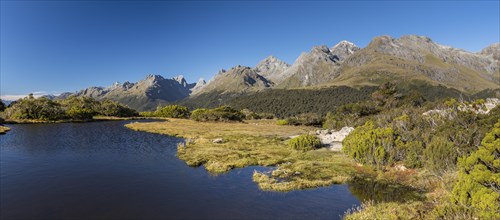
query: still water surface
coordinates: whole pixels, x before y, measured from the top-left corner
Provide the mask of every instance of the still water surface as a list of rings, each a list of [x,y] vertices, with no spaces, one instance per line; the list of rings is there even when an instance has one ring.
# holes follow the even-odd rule
[[[351,194],[347,185],[337,185],[322,188],[281,193],[260,191],[251,178],[254,169],[267,169],[259,167],[252,167],[235,170],[223,175],[211,176],[202,167],[196,168],[189,167],[175,157],[176,143],[182,141],[178,138],[129,130],[122,125],[131,122],[119,121],[107,122],[53,124],[33,125],[9,125],[12,130],[0,138],[0,219],[144,219],[255,219],[339,219],[345,210],[359,204],[359,200]]]

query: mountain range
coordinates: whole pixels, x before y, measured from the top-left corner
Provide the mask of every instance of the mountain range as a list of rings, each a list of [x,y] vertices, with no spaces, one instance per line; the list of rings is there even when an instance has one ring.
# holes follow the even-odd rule
[[[331,47],[323,45],[314,47],[308,52],[302,53],[291,65],[273,56],[266,57],[254,67],[238,65],[228,70],[221,69],[210,81],[206,82],[202,79],[195,83],[188,83],[182,75],[172,78],[165,78],[159,75],[149,75],[144,79],[135,83],[116,83],[108,87],[92,87],[73,93],[63,93],[55,99],[64,98],[70,95],[85,96],[92,97],[99,100],[108,99],[114,100],[140,111],[155,109],[159,105],[163,105],[181,100],[198,99],[209,94],[230,95],[235,96],[273,89],[314,89],[326,87],[345,86],[357,88],[365,86],[376,86],[388,81],[396,83],[417,81],[458,90],[466,94],[471,94],[487,89],[500,89],[500,43],[494,44],[476,53],[434,43],[430,38],[422,36],[408,35],[400,38],[393,38],[389,36],[383,36],[375,37],[365,48],[361,48],[348,41],[342,41]]]

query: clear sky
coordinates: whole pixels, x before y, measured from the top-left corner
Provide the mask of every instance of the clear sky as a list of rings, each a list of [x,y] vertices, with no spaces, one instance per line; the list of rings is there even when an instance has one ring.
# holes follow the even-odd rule
[[[424,1],[403,2],[399,1],[357,1],[353,2],[343,1],[281,1],[269,2],[189,1],[71,1],[5,1],[1,0],[1,56],[0,95],[22,95],[32,92],[40,94],[79,90],[91,86],[107,86],[116,81],[138,81],[150,73],[171,77],[182,73],[191,83],[201,77],[208,80],[221,68],[227,69],[238,64],[252,66],[271,54],[291,64],[304,51],[308,51],[315,45],[333,45],[342,40],[348,40],[362,47],[366,46],[374,36],[385,35],[396,37],[408,34],[426,35],[438,43],[476,52],[493,43],[500,41],[500,1],[444,1],[440,2]]]

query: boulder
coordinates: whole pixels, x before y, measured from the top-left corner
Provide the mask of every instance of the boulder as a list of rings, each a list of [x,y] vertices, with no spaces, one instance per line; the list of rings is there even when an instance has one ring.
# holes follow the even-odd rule
[[[213,140],[213,143],[215,143],[219,144],[224,142],[225,141],[221,138],[217,138]]]
[[[328,147],[330,150],[335,151],[340,151],[342,147],[342,142],[345,137],[351,132],[355,129],[352,127],[344,127],[338,131],[330,130],[317,130],[316,133],[322,144]]]

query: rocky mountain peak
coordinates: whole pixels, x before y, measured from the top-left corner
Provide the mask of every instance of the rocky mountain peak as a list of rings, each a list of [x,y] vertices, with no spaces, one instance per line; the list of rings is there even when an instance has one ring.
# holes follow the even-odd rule
[[[500,43],[495,43],[483,49],[479,54],[490,57],[491,56],[494,60],[499,61],[500,61]]]
[[[202,89],[207,83],[203,78],[200,78],[197,82],[193,87],[192,90],[191,88],[192,93],[196,93]]]
[[[335,57],[337,61],[341,61],[346,59],[346,58],[354,53],[360,49],[358,46],[351,42],[343,40],[331,48],[330,51]]]
[[[321,45],[319,46],[315,46],[311,49],[311,53],[318,53],[316,54],[320,53],[318,54],[325,53],[330,53],[330,49],[325,45]]]
[[[260,75],[265,77],[273,81],[281,75],[290,65],[279,59],[271,55],[266,58],[258,63],[255,68],[255,69]]]
[[[186,80],[183,75],[179,75],[172,78],[172,79],[176,81],[181,85],[184,87],[187,87],[188,85],[187,81]]]
[[[400,40],[404,40],[417,42],[424,43],[431,43],[433,42],[432,39],[426,36],[410,35],[405,35],[400,37]]]
[[[197,81],[196,86],[202,85],[205,85],[206,83],[206,81],[202,78],[201,78]]]
[[[144,80],[153,82],[158,81],[164,80],[164,78],[160,75],[148,74]]]

